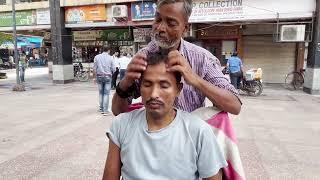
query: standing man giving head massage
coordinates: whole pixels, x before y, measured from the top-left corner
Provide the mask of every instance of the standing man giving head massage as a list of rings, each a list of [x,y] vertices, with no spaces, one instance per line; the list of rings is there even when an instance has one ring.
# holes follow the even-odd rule
[[[112,112],[117,115],[127,110],[133,96],[137,97],[138,88],[137,81],[145,70],[147,65],[146,58],[149,53],[160,51],[169,51],[167,69],[170,73],[176,71],[181,73],[183,78],[183,88],[180,95],[176,99],[174,104],[176,108],[190,112],[204,106],[204,102],[206,97],[216,106],[222,110],[234,114],[239,114],[241,107],[241,103],[238,97],[238,93],[235,89],[222,74],[220,64],[217,58],[208,51],[200,47],[183,40],[184,33],[188,31],[188,20],[192,11],[192,0],[159,0],[157,3],[157,8],[153,25],[153,41],[150,42],[147,47],[143,49],[134,56],[127,68],[126,74],[117,86],[112,102]]]

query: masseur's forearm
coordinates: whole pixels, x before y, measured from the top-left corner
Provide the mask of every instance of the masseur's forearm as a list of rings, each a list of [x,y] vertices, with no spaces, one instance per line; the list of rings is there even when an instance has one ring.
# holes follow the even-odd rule
[[[117,93],[116,92],[113,96],[112,103],[112,111],[115,116],[116,116],[121,113],[125,112],[127,109],[129,104],[128,103],[127,99],[126,99],[119,97]]]
[[[126,112],[129,104],[127,99],[123,98],[122,98],[116,93],[114,93],[112,100],[112,111],[114,115],[117,115],[121,113]],[[124,90],[128,89],[128,87],[125,82],[124,84],[121,80],[119,85],[122,90]]]
[[[193,84],[194,87],[198,89],[213,103],[220,109],[227,112],[237,115],[240,113],[241,108],[241,104],[238,98],[228,90],[220,88],[208,82],[197,76]]]

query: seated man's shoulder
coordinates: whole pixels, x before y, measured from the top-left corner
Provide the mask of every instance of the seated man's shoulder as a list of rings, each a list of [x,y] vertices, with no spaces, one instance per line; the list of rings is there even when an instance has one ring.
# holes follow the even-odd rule
[[[141,117],[143,117],[143,109],[137,109],[139,110],[134,110],[130,112],[124,113],[122,113],[117,116],[112,120],[112,124],[109,130],[107,130],[107,136],[119,147],[129,138],[127,137],[131,137],[134,129],[136,129],[139,125]]]
[[[134,124],[135,121],[136,123],[138,119],[144,116],[143,115],[143,114],[145,110],[144,108],[139,108],[141,109],[137,109],[129,112],[122,113],[117,116],[116,116],[115,120],[117,120],[119,124]]]

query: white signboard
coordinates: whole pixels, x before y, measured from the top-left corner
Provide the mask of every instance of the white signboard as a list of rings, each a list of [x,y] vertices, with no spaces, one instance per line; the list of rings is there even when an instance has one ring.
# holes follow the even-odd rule
[[[96,31],[92,30],[90,31],[74,31],[73,33],[73,37],[74,41],[95,41],[96,39],[101,37],[101,35],[99,31]]]
[[[39,25],[50,24],[50,13],[49,9],[37,9],[36,13],[37,15],[37,24]]]
[[[312,13],[315,9],[316,5],[314,0],[270,0],[266,1],[256,0],[193,0],[193,10],[189,22],[193,23],[198,22],[214,22],[233,21],[256,20],[270,20],[279,18],[282,19],[288,19],[301,18],[312,17]]]
[[[149,36],[150,36],[151,30],[151,28],[140,28],[136,29],[133,29],[133,32],[134,42],[146,42],[146,37]]]

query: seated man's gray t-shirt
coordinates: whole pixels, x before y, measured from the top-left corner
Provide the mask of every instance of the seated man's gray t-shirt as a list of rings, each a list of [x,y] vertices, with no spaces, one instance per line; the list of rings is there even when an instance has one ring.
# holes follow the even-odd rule
[[[216,175],[221,168],[227,166],[225,159],[217,143],[216,138],[210,126],[205,122],[199,118],[189,113],[178,110],[175,119],[166,127],[156,131],[148,131],[145,108],[118,115],[113,121],[110,129],[107,133],[108,137],[120,148],[120,153],[122,165],[121,170],[121,174],[124,180],[167,180],[171,179],[180,180],[192,180],[209,177]]]

